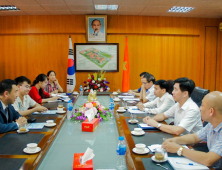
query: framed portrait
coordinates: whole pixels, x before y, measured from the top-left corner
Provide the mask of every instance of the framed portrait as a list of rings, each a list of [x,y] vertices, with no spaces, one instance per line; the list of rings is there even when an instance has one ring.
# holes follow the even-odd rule
[[[103,70],[107,72],[118,72],[119,70],[119,44],[117,43],[74,43],[74,47],[75,55],[74,53],[75,60],[74,58],[75,64],[75,71],[78,72],[91,72]]]
[[[86,42],[89,43],[106,43],[107,35],[107,15],[86,15]]]

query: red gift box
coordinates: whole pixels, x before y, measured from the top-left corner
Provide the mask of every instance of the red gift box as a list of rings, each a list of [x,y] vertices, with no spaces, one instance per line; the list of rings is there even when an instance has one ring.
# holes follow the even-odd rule
[[[89,170],[93,170],[93,161],[92,159],[85,162],[87,163],[84,164],[80,164],[80,160],[79,162],[80,157],[84,155],[84,153],[74,153],[73,168],[73,170],[84,170],[82,169]]]
[[[95,118],[90,122],[89,123],[87,118],[83,123],[82,121],[82,131],[88,132],[92,132],[96,130],[95,129],[99,126],[99,118]]]

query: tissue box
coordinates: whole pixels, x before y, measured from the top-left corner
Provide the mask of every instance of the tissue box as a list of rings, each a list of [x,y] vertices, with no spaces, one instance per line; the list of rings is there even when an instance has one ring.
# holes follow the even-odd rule
[[[74,153],[73,168],[73,170],[84,170],[82,169],[89,170],[93,170],[93,161],[92,159],[85,162],[87,163],[84,164],[80,164],[79,160],[81,155],[82,156],[85,154],[83,153]]]
[[[89,132],[93,132],[99,125],[99,118],[95,118],[90,122],[89,123],[87,118],[83,123],[82,121],[82,131]]]

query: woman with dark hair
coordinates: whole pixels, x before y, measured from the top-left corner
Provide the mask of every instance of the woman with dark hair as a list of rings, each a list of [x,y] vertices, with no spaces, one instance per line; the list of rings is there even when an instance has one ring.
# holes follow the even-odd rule
[[[39,74],[33,82],[31,90],[29,92],[29,96],[38,103],[42,103],[54,100],[57,100],[58,98],[59,97],[55,96],[51,98],[50,99],[50,94],[46,92],[45,91],[44,89],[47,83],[47,76],[44,74]]]
[[[60,85],[58,81],[58,79],[56,79],[56,73],[52,70],[50,70],[47,74],[48,79],[47,84],[45,87],[45,91],[49,93],[54,93],[54,94],[59,92],[63,92],[63,89]]]

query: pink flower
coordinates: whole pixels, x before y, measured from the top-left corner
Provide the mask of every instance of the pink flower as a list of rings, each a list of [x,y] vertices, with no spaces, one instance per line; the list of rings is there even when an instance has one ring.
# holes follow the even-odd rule
[[[86,103],[86,107],[90,109],[91,108],[93,108],[93,104],[91,103]]]

